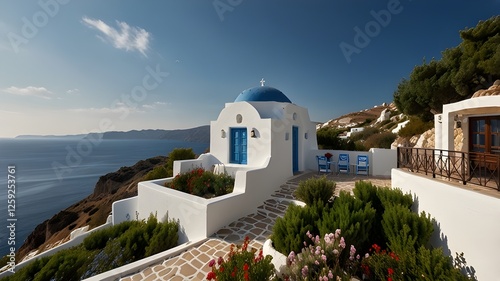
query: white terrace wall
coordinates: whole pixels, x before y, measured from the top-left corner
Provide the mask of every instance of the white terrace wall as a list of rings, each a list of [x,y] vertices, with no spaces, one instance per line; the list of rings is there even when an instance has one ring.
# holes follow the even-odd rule
[[[115,208],[133,214],[137,211],[139,219],[145,219],[152,213],[157,215],[160,220],[167,212],[169,217],[178,220],[181,226],[179,243],[184,243],[188,241],[194,241],[208,237],[224,226],[240,218],[256,211],[259,206],[290,176],[290,172],[283,169],[273,169],[272,167],[279,164],[274,159],[268,158],[264,167],[247,170],[236,171],[234,193],[210,199],[206,199],[164,187],[164,183],[173,178],[139,183],[136,210],[130,209],[133,204],[115,202]],[[124,218],[123,214],[113,212],[114,217]],[[117,206],[120,204],[129,204],[126,206]],[[116,223],[121,221],[115,218]]]
[[[27,260],[25,260],[17,264],[15,270],[16,272],[20,269],[29,264],[37,259],[53,255],[62,250],[77,246],[82,243],[84,239],[92,233],[103,229],[112,226],[112,220],[110,216],[108,216],[106,223],[103,224],[89,231],[82,230],[89,227],[85,227],[81,229],[75,229],[71,234],[71,239],[64,243],[43,252],[38,254]],[[0,278],[4,278],[13,274],[9,271],[5,271],[0,273]]]
[[[311,150],[310,156],[308,157],[306,167],[309,170],[317,170],[317,161],[316,156],[322,156],[328,152],[333,155],[331,159],[337,164],[338,160],[339,154],[349,154],[350,164],[356,164],[358,154],[359,155],[367,155],[369,158],[369,170],[370,170],[369,174],[373,176],[390,177],[391,175],[391,169],[397,167],[397,151],[392,149],[387,149],[373,148],[368,151],[354,151],[332,150]]]
[[[463,253],[468,265],[475,269],[478,280],[499,280],[500,270],[498,263],[498,250],[500,250],[500,225],[498,221],[500,217],[500,200],[465,188],[457,184],[451,184],[413,173],[408,172],[398,169],[392,169],[392,188],[401,188],[404,193],[410,192],[418,203],[418,212],[424,211],[437,220],[439,231],[435,232],[431,242],[434,246],[443,248],[447,254],[454,257],[456,253]]]

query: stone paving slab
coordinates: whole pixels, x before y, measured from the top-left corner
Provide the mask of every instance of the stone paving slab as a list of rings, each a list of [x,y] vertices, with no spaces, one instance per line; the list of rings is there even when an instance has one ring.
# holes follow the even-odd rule
[[[312,177],[324,176],[312,172],[308,172],[294,177],[285,184],[260,206],[257,208],[257,212],[237,220],[222,228],[213,235],[204,243],[196,247],[190,249],[177,256],[167,259],[160,264],[147,267],[142,270],[138,273],[119,279],[120,281],[155,280],[206,280],[206,275],[211,269],[208,265],[209,260],[220,257],[226,258],[230,248],[231,244],[241,245],[247,235],[250,239],[249,248],[260,249],[272,233],[272,229],[277,217],[282,217],[288,205],[290,199],[294,199],[293,194],[294,190],[298,187],[299,182]],[[343,175],[327,174],[327,178],[337,183],[335,193],[338,194],[342,189],[351,193],[355,182],[361,180],[371,181],[374,185],[390,187],[391,182],[389,178],[379,178],[367,176]]]

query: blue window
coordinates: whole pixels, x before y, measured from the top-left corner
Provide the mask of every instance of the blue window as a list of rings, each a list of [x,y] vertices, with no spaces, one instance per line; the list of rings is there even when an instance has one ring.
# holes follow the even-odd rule
[[[247,128],[230,128],[231,135],[230,146],[230,163],[241,164],[247,164]]]

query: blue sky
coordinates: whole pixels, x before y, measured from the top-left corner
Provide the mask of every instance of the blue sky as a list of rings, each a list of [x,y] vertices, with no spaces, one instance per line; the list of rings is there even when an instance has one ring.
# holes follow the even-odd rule
[[[500,0],[466,1],[447,1],[401,0],[377,1],[341,0],[333,1],[257,0],[107,1],[41,0],[37,1],[2,1],[0,16],[0,137],[12,137],[22,134],[77,134],[95,131],[145,129],[171,129],[188,128],[207,124],[216,118],[226,102],[232,102],[242,90],[258,85],[262,77],[267,85],[280,89],[296,104],[308,108],[312,120],[323,122],[349,112],[360,110],[391,101],[398,82],[409,74],[414,66],[422,63],[423,59],[439,58],[444,49],[455,46],[460,42],[459,31],[500,13]]]

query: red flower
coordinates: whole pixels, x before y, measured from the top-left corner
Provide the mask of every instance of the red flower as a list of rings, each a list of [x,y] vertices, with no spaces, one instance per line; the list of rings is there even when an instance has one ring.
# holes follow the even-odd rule
[[[224,262],[224,259],[221,257],[219,257],[217,262],[219,266]]]
[[[393,275],[394,274],[394,270],[392,268],[388,268],[388,273],[389,275]]]
[[[244,279],[248,281],[249,279],[249,274],[250,273],[246,272],[244,274]]]
[[[216,280],[216,275],[215,273],[211,271],[211,272],[208,273],[206,278],[208,279],[206,280]]]
[[[376,253],[379,253],[381,249],[381,247],[376,244],[374,244],[372,245],[373,251],[374,249]]]
[[[249,267],[247,263],[245,263],[243,267],[244,272],[245,271],[248,271]]]

